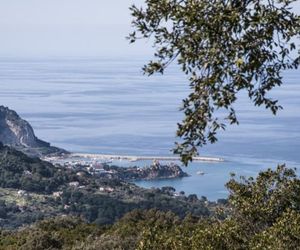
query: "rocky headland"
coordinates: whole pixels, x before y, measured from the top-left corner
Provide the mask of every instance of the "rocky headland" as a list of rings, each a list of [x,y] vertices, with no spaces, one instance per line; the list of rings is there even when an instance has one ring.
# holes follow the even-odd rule
[[[122,167],[106,165],[100,170],[96,171],[96,175],[100,177],[130,181],[135,180],[139,180],[170,179],[187,177],[189,175],[181,169],[178,165],[174,164],[161,164],[158,162],[154,162],[151,166],[141,167]]]
[[[29,123],[21,118],[16,112],[4,106],[0,106],[0,141],[4,144],[12,147],[25,153],[30,156],[40,157],[48,155],[57,155],[68,154],[67,151],[50,145],[50,143],[41,140],[35,136],[33,129]]]

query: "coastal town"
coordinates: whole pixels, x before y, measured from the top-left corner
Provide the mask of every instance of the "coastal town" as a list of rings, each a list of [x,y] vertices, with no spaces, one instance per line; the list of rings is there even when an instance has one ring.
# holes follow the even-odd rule
[[[123,167],[119,166],[120,164],[116,163],[113,158],[100,158],[94,157],[90,158],[86,157],[81,157],[77,155],[72,155],[67,157],[60,157],[54,156],[50,157],[46,157],[43,159],[53,164],[74,170],[76,170],[80,175],[81,171],[86,172],[92,175],[96,176],[100,178],[116,179],[125,180],[140,180],[161,179],[180,178],[189,176],[174,162],[166,162],[162,163],[158,160],[154,159],[153,161],[142,167],[134,164],[137,160],[131,161],[133,160],[127,162],[132,164],[127,167]]]
[[[79,153],[67,153],[69,154],[52,155],[43,157],[43,160],[69,168],[76,170],[86,171],[91,174],[100,177],[113,179],[136,180],[165,179],[180,178],[188,176],[180,167],[180,158],[175,156],[137,156],[123,155],[101,154]],[[207,162],[216,163],[223,162],[224,159],[217,157],[212,157],[201,156],[192,158],[194,162]],[[204,171],[198,171],[197,175],[204,175]]]

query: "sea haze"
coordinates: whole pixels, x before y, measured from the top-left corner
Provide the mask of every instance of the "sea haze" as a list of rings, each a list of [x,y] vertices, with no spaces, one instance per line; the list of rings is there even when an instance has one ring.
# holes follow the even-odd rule
[[[164,76],[159,75],[148,77],[142,74],[141,68],[148,60],[144,58],[69,58],[65,59],[2,59],[0,65],[1,104],[17,111],[20,115],[31,123],[36,132],[37,136],[69,151],[97,153],[143,155],[170,155],[175,139],[176,125],[183,117],[179,111],[181,100],[189,94],[188,81],[175,66],[170,68]],[[138,184],[147,187],[173,186],[179,191],[183,190],[188,194],[195,193],[199,196],[206,196],[210,199],[224,198],[227,194],[224,185],[229,178],[229,173],[234,172],[240,175],[255,175],[261,170],[284,163],[292,167],[300,166],[300,83],[300,70],[284,73],[284,85],[272,92],[270,96],[278,98],[284,109],[275,117],[263,108],[254,107],[248,100],[245,93],[241,94],[235,106],[238,111],[239,126],[228,127],[227,131],[221,133],[217,144],[208,146],[200,150],[202,155],[224,157],[225,163],[194,163],[186,170],[191,176],[184,179],[140,182]],[[202,176],[195,174],[200,170],[206,173]]]

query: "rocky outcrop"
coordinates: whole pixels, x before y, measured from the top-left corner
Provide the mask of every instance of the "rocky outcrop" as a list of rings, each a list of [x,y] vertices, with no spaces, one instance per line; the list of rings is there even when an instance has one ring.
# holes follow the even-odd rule
[[[189,175],[183,171],[178,165],[174,164],[162,165],[156,162],[150,166],[146,167],[126,167],[108,166],[110,165],[104,166],[104,170],[97,174],[100,176],[114,179],[127,180],[145,180],[166,179],[170,179],[186,177]]]
[[[0,141],[4,144],[15,148],[31,156],[35,156],[39,157],[47,155],[54,155],[67,154],[68,152],[62,149],[55,147],[51,146],[50,143],[41,140],[35,136],[33,129],[29,123],[21,118],[16,112],[4,106],[0,106]]]

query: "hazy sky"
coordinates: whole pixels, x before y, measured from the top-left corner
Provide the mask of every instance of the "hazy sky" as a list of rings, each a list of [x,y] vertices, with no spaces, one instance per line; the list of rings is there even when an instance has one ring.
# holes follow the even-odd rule
[[[35,56],[46,55],[99,55],[122,54],[127,55],[133,53],[137,54],[146,52],[142,45],[130,45],[125,38],[131,30],[130,23],[131,21],[129,7],[133,2],[140,5],[143,1],[141,0],[41,0],[0,0],[0,31],[1,35],[0,44],[0,55],[25,55],[23,56],[31,55]]]
[[[150,45],[142,42],[130,46],[125,38],[131,30],[130,25],[131,18],[128,8],[133,2],[140,6],[144,0],[38,0],[0,0],[0,56],[55,56],[59,55],[82,56],[100,55],[107,56],[111,55],[115,56],[122,55],[143,55],[152,53],[149,49]],[[296,3],[297,12],[300,13],[300,0]]]

